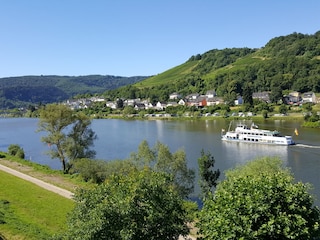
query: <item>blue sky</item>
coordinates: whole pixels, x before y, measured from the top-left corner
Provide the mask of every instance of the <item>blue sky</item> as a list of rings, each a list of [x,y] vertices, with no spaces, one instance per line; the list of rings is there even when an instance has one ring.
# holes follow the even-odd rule
[[[244,0],[163,0],[159,1],[145,0],[0,0],[0,77],[5,77],[29,75],[65,75],[74,76],[95,74],[123,76],[153,75],[161,73],[186,61],[193,55],[215,49],[238,47],[261,48],[272,38],[297,32],[305,34],[313,34],[320,30],[320,0],[258,0],[254,1]]]

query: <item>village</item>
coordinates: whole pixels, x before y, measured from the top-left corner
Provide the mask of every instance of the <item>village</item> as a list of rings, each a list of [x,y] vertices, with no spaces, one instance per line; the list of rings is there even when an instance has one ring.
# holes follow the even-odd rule
[[[102,102],[100,103],[105,103],[105,107],[116,109],[124,107],[129,106],[133,107],[136,111],[144,110],[153,109],[157,111],[162,111],[169,107],[185,106],[190,107],[202,108],[211,106],[215,106],[221,104],[225,104],[223,97],[219,97],[214,90],[209,90],[211,91],[207,91],[205,95],[201,95],[197,93],[190,94],[184,97],[178,93],[173,93],[169,95],[169,101],[165,103],[159,101],[155,104],[153,104],[149,101],[147,99],[118,99],[118,101],[108,101],[104,98],[95,96],[95,97],[76,99],[68,100],[63,103],[67,105],[74,110],[83,109],[87,109],[91,107],[93,103]],[[287,105],[299,106],[305,103],[311,103],[313,104],[320,103],[320,99],[316,97],[315,92],[298,93],[300,92],[292,92],[282,98],[280,102]],[[252,94],[252,98],[257,100],[261,102],[270,103],[270,92],[265,91],[263,92],[256,92]],[[236,106],[244,104],[242,96],[238,96],[234,101],[234,105]],[[123,103],[121,105],[119,108],[119,100]]]

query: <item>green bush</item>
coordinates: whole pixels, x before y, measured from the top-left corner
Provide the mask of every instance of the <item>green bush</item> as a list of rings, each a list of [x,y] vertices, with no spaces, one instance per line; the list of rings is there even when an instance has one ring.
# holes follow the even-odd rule
[[[8,153],[9,155],[18,157],[22,159],[24,159],[25,155],[23,148],[22,149],[19,145],[15,144],[11,144],[8,148]]]
[[[24,159],[25,158],[25,154],[23,149],[21,148],[16,152],[15,156],[19,158]]]

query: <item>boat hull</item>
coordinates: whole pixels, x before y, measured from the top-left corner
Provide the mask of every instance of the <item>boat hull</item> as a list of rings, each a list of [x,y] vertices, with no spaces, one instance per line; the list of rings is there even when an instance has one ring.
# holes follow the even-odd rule
[[[295,145],[295,143],[293,140],[287,139],[279,139],[273,140],[257,139],[251,140],[253,139],[248,140],[236,138],[228,138],[224,136],[222,136],[221,140],[223,141],[239,143],[246,143],[257,144],[274,145],[283,145],[281,146]]]

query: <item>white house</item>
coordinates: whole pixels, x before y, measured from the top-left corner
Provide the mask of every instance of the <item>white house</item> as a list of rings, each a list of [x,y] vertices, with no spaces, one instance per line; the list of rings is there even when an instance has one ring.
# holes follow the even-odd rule
[[[208,98],[212,98],[216,97],[216,93],[215,90],[210,90],[206,92],[207,99]]]
[[[186,102],[182,99],[180,99],[178,103],[180,105],[186,105]]]
[[[167,107],[171,106],[174,107],[178,106],[178,103],[176,102],[168,102],[167,105]]]
[[[114,109],[118,108],[116,107],[116,103],[111,101],[107,101],[109,102],[106,102],[106,107],[110,107],[110,108]]]
[[[270,101],[270,97],[269,92],[265,91],[263,92],[255,92],[252,94],[252,98],[255,99],[256,99],[269,103]]]
[[[135,110],[141,110],[145,109],[145,104],[143,103],[136,103],[134,107]]]
[[[93,97],[89,99],[93,102],[105,102],[106,100],[104,98],[100,97]]]
[[[235,105],[239,105],[243,104],[243,100],[241,96],[238,96],[236,100],[234,102]]]
[[[207,101],[207,106],[212,106],[217,105],[223,103],[223,99],[218,97],[214,97],[212,98],[208,98]]]
[[[196,100],[199,96],[199,94],[198,93],[194,93],[192,94],[191,94],[187,96],[186,97],[187,100]]]
[[[169,98],[170,100],[179,99],[181,98],[181,95],[178,93],[174,92],[175,93],[171,93],[169,96]]]
[[[156,109],[161,110],[165,109],[166,108],[166,104],[159,102],[158,101],[155,107]]]
[[[303,94],[302,99],[304,103],[308,102],[312,103],[316,103],[316,98],[315,93],[311,92],[307,92]]]

